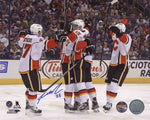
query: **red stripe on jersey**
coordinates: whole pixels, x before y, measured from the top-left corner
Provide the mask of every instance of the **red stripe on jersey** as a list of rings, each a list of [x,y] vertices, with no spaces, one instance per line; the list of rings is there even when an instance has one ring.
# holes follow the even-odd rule
[[[110,30],[109,33],[111,37],[111,39],[114,33]]]
[[[76,60],[80,60],[82,57],[82,52],[74,52],[74,58],[75,62]]]
[[[60,45],[56,43],[54,39],[51,39],[47,41],[46,44],[46,50],[48,50],[56,47]]]
[[[70,63],[70,56],[68,56],[64,55],[62,59],[62,63]]]
[[[38,69],[40,68],[40,60],[34,61],[36,60],[31,60],[31,70]]]
[[[72,93],[66,92],[64,94],[66,98],[72,98]]]
[[[92,94],[96,93],[96,92],[95,88],[90,89],[88,90],[88,94]]]
[[[120,41],[126,44],[127,42],[128,44],[128,38],[126,34],[123,34],[119,39]]]
[[[84,89],[84,90],[79,91],[79,96],[81,96],[87,94],[88,94],[87,90]]]
[[[79,97],[79,93],[78,92],[74,92],[74,96],[77,97]]]
[[[25,93],[26,97],[30,96],[29,95],[29,92],[27,90]]]
[[[28,99],[31,100],[36,100],[37,99],[37,95],[32,95],[34,96],[28,95]]]
[[[127,62],[127,56],[120,55],[120,64],[125,64],[126,66]]]
[[[75,51],[81,50],[86,47],[87,47],[87,43],[84,41],[81,41],[77,42],[77,43],[75,47]]]
[[[107,91],[107,96],[113,98],[115,98],[117,95],[117,93],[113,93],[109,91]]]
[[[69,34],[68,33],[68,38],[72,41],[70,42],[75,42],[77,37],[76,38],[76,34],[73,32]]]

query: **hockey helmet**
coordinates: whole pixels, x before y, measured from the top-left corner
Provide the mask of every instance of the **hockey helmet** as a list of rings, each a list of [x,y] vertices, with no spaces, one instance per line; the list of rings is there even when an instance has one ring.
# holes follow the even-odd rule
[[[85,25],[84,21],[81,19],[77,19],[73,21],[72,20],[71,24],[79,26],[79,28],[83,29]]]
[[[120,31],[121,33],[126,31],[126,27],[123,23],[120,23],[116,24],[116,26]]]
[[[40,35],[42,35],[43,28],[42,25],[38,24],[33,24],[30,26],[30,30],[32,34],[38,35],[40,31]]]

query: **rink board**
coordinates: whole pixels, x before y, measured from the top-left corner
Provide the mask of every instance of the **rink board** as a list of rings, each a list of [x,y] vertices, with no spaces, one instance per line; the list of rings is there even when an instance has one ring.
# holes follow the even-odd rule
[[[126,78],[125,82],[123,82],[128,84],[129,83],[134,83],[132,84],[138,83],[136,84],[140,83],[138,84],[143,83],[150,83],[150,78]],[[22,80],[20,79],[0,79],[0,85],[16,84],[23,84]],[[56,80],[58,79],[51,79],[43,78],[42,80],[42,84],[52,84]],[[103,78],[93,78],[93,83],[96,84],[104,84],[105,82],[104,83],[105,79]],[[63,83],[64,85],[64,79],[60,79],[62,80],[58,81],[58,83]]]
[[[130,67],[129,72],[126,78],[125,83],[150,83],[150,61],[148,60],[135,60],[130,62]],[[20,75],[18,71],[19,67],[19,60],[0,60],[0,84],[22,84],[22,81]],[[44,84],[50,84],[52,83],[63,75],[61,69],[60,60],[53,60],[45,61],[47,60],[42,60],[41,63],[41,69],[40,73],[43,85]],[[101,67],[100,67],[99,63],[101,62],[98,60],[94,60],[92,64],[91,71],[92,76],[93,80],[93,83],[98,84],[104,83],[106,77],[109,64],[110,61],[109,60],[103,61]],[[65,83],[64,82],[63,77],[59,82]]]

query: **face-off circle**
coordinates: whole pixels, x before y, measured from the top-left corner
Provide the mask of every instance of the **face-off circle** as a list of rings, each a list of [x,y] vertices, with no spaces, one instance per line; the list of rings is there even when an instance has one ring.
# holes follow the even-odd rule
[[[12,101],[8,101],[7,100],[6,105],[8,108],[12,107],[13,104]]]

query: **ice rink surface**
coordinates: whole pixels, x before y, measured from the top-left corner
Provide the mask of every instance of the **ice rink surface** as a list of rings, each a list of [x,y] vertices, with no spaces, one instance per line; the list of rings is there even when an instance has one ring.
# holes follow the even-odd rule
[[[102,107],[105,103],[106,102],[105,89],[106,88],[105,84],[95,84],[95,86],[97,93],[97,97],[100,107],[100,112],[98,113],[94,113],[91,109],[86,113],[65,113],[64,108],[64,98],[63,91],[60,92],[61,96],[60,95],[60,94],[56,96],[54,93],[46,95],[45,97],[41,99],[38,105],[38,106],[43,112],[41,116],[37,116],[25,115],[25,94],[24,96],[25,89],[24,85],[0,85],[0,120],[150,120],[150,84],[125,84],[119,89],[119,93],[117,97],[114,102],[112,110],[108,113],[104,113]],[[135,99],[139,99],[143,101],[145,106],[145,107],[144,111],[140,114],[136,115],[130,112],[129,107],[130,102]],[[8,109],[6,106],[6,101],[10,101],[9,100],[13,102],[15,105],[15,101],[19,101],[19,103],[21,107],[21,111],[16,114],[7,114]],[[123,113],[118,112],[116,109],[116,104],[121,101],[123,101],[127,103],[128,107],[127,111]],[[54,89],[58,85],[54,85],[48,92]],[[63,89],[64,91],[64,85],[61,85],[59,89]],[[49,85],[43,85],[43,88],[47,87]],[[39,93],[38,95],[38,99],[41,94],[43,93]],[[90,109],[91,107],[91,100],[90,102]]]

